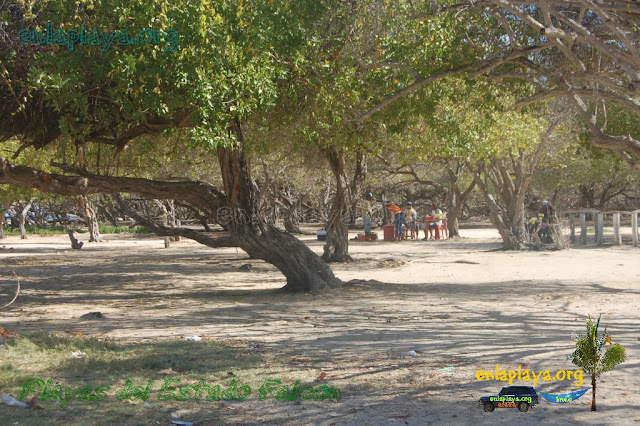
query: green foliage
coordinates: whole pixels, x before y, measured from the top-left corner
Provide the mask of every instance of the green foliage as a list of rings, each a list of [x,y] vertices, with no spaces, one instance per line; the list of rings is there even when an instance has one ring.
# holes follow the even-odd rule
[[[53,22],[56,28],[79,29],[83,23],[90,29],[100,28],[108,31],[126,29],[131,37],[144,29],[160,31],[175,30],[179,35],[179,49],[169,52],[164,43],[143,45],[113,46],[106,50],[101,46],[82,45],[71,51],[65,46],[47,46],[46,52],[37,53],[27,83],[32,89],[43,93],[46,104],[57,113],[62,134],[72,140],[84,141],[88,135],[110,135],[125,132],[132,123],[154,121],[169,123],[175,117],[190,121],[191,137],[206,145],[230,144],[225,124],[233,117],[246,117],[255,111],[273,106],[277,98],[276,81],[286,78],[290,69],[289,56],[294,55],[303,38],[301,34],[304,19],[317,13],[318,7],[310,1],[297,2],[258,0],[235,0],[220,2],[185,0],[169,4],[161,0],[128,4],[110,0],[79,2],[68,0],[51,0],[25,5],[30,30],[46,30],[46,22]]]
[[[607,332],[606,326],[602,334],[598,336],[598,331],[600,320],[600,316],[595,324],[589,315],[586,323],[587,329],[586,334],[576,336],[576,348],[573,354],[567,356],[567,360],[571,361],[582,369],[587,373],[597,376],[604,372],[612,370],[615,366],[625,361],[625,349],[619,344],[612,344],[610,335]],[[605,350],[605,343],[612,345]]]
[[[99,226],[99,230],[100,234],[117,234],[126,233],[143,234],[152,233],[147,228],[141,225],[136,225],[135,227],[131,228],[127,226],[117,226],[102,224],[102,222]]]
[[[27,234],[31,235],[48,236],[66,234],[70,228],[72,230],[76,233],[82,234],[87,232],[87,230],[79,227],[55,226],[47,228],[43,228],[27,224],[25,226]],[[99,232],[102,234],[118,234],[122,233],[145,234],[152,233],[145,227],[140,225],[130,228],[127,226],[115,226],[99,224]],[[6,235],[15,236],[20,236],[19,229],[9,228],[4,231]]]
[[[479,161],[483,161],[531,152],[541,141],[540,134],[545,124],[544,120],[532,114],[506,109],[514,101],[506,88],[480,80],[471,82],[461,77],[450,77],[441,81],[438,86],[428,89],[437,95],[437,101],[433,103],[433,112],[430,116],[418,117],[393,139],[396,146],[403,146],[406,158],[419,158],[425,161],[437,159],[455,159],[473,164]]]
[[[61,385],[63,394],[68,386],[71,390],[88,385],[94,388],[101,385],[111,387],[105,390],[107,397],[99,402],[84,401],[74,397],[62,411],[60,401],[40,400],[42,389],[30,392],[24,396],[25,402],[36,396],[42,410],[8,410],[3,406],[2,418],[12,423],[57,425],[72,424],[157,424],[166,423],[167,414],[161,410],[150,410],[139,404],[137,409],[115,398],[116,392],[123,388],[127,379],[138,385],[144,386],[153,379],[150,402],[155,403],[164,378],[157,372],[171,367],[179,375],[180,383],[197,383],[203,376],[210,385],[219,384],[223,391],[230,383],[228,372],[234,370],[234,379],[243,384],[254,384],[261,373],[260,363],[264,362],[259,353],[244,350],[248,343],[228,343],[204,339],[196,344],[179,339],[165,340],[151,344],[133,344],[115,343],[103,338],[90,338],[74,332],[74,338],[41,332],[30,333],[21,333],[19,337],[8,338],[0,348],[0,380],[3,392],[19,397],[26,381],[32,378],[39,378],[45,381],[52,378],[55,383]],[[218,424],[227,423],[214,413],[199,416],[203,424]],[[162,404],[173,412],[184,406],[185,402],[170,399]],[[293,383],[299,371],[287,372],[278,377]],[[76,359],[70,356],[74,352],[84,352],[88,358]],[[199,402],[207,395],[206,390]]]
[[[567,134],[567,139],[570,143],[565,146],[550,149],[550,154],[539,171],[534,178],[533,184],[537,191],[547,194],[543,198],[550,198],[552,194],[557,194],[563,206],[572,207],[607,207],[610,199],[620,192],[637,188],[640,183],[640,176],[632,171],[628,164],[613,151],[595,147],[581,143],[576,140],[577,135]]]
[[[626,360],[625,348],[619,344],[613,344],[605,326],[603,334],[599,335],[598,330],[601,317],[600,315],[595,325],[589,314],[586,324],[587,329],[586,334],[574,335],[576,339],[576,348],[572,355],[567,355],[567,360],[571,361],[586,373],[592,375],[592,401],[591,410],[596,412],[596,381],[598,376],[602,373],[612,370],[615,366],[620,364]],[[605,349],[605,343],[611,344]]]
[[[53,226],[55,227],[43,228],[27,224],[25,226],[26,233],[30,235],[49,236],[55,235],[66,234],[68,231],[70,229],[77,233],[83,233],[87,231],[77,227]],[[10,228],[5,230],[5,234],[9,235],[17,236],[21,234],[17,228]]]

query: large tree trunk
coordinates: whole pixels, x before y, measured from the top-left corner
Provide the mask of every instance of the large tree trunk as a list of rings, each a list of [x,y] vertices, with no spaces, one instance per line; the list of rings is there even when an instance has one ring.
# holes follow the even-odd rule
[[[240,247],[253,257],[262,259],[276,266],[287,278],[286,290],[297,291],[320,292],[338,286],[339,282],[327,264],[303,243],[292,235],[281,231],[265,222],[259,215],[259,202],[256,183],[252,180],[249,166],[243,150],[243,140],[239,120],[236,119],[229,125],[238,142],[237,148],[218,147],[218,158],[221,170],[228,208],[233,219],[229,224],[230,231],[237,241]]]
[[[79,196],[75,198],[76,202],[81,209],[87,226],[89,231],[89,242],[99,242],[101,239],[99,231],[99,225],[95,211],[89,199],[85,196]]]
[[[471,194],[476,185],[476,181],[473,179],[464,191],[460,189],[460,176],[464,168],[456,159],[453,165],[450,161],[446,161],[445,166],[450,179],[449,185],[450,205],[449,211],[447,213],[447,223],[449,238],[454,237],[459,237],[459,225],[458,218],[462,213],[464,206],[464,204]]]
[[[226,195],[209,183],[195,181],[159,181],[135,178],[113,177],[95,175],[60,164],[65,170],[81,175],[69,176],[51,174],[25,166],[15,165],[0,156],[0,184],[12,184],[67,196],[86,195],[96,193],[113,193],[124,192],[137,194],[148,199],[170,198],[188,203],[217,219],[218,223],[226,223],[231,234],[218,233],[212,234],[188,228],[168,228],[148,220],[144,224],[161,236],[181,235],[212,247],[225,247],[234,246],[242,248],[252,257],[262,259],[276,266],[287,278],[286,290],[297,291],[320,292],[340,284],[327,264],[304,244],[293,236],[265,223],[258,214],[256,191],[243,150],[239,123],[234,123],[233,129],[241,143],[237,149],[219,147],[218,152]],[[126,214],[133,217],[138,213],[130,211]]]
[[[355,151],[355,164],[353,177],[349,186],[351,195],[351,223],[355,224],[355,220],[360,213],[357,207],[359,202],[364,196],[364,186],[367,176],[367,162],[368,158],[367,154],[362,151]]]
[[[329,213],[329,217],[325,227],[327,240],[324,246],[324,252],[321,258],[326,262],[350,262],[352,259],[348,252],[348,226],[350,193],[346,177],[344,161],[344,155],[332,147],[320,149],[328,161],[336,181],[336,191],[332,201]]]

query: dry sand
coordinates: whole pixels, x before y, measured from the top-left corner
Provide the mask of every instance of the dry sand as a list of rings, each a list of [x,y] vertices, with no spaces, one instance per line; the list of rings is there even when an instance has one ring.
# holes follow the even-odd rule
[[[280,367],[296,371],[304,382],[325,371],[327,383],[342,390],[340,402],[279,403],[271,400],[238,402],[226,408],[229,423],[259,423],[266,421],[289,424],[526,424],[533,423],[640,424],[640,249],[629,246],[586,247],[560,251],[503,252],[497,232],[487,226],[461,230],[462,238],[448,241],[350,242],[354,263],[331,265],[337,276],[349,285],[325,295],[286,294],[278,291],[285,279],[275,268],[236,249],[211,249],[188,240],[166,249],[157,237],[105,236],[106,242],[86,244],[81,251],[72,251],[67,236],[35,237],[23,241],[11,236],[0,243],[0,305],[12,297],[11,268],[21,277],[23,291],[14,305],[0,313],[0,325],[21,332],[40,330],[141,342],[194,335],[251,342],[259,348],[273,374]],[[564,358],[575,349],[570,333],[584,330],[585,315],[602,316],[614,341],[626,347],[628,361],[601,376],[598,382],[598,412],[589,412],[591,392],[571,404],[553,404],[543,401],[527,413],[505,408],[486,414],[477,402],[480,396],[497,394],[504,382],[476,380],[476,370],[515,369],[524,364],[531,370],[575,370]],[[551,393],[564,393],[591,386],[588,376],[581,387],[569,381],[538,382],[535,389]],[[101,311],[109,320],[82,322],[77,318],[90,311]],[[322,252],[322,243],[307,235],[304,240],[317,254]],[[296,361],[285,366],[277,364],[282,356]],[[238,268],[250,263],[254,271],[242,272]],[[205,408],[185,405],[186,412]],[[414,349],[416,357],[405,355]]]

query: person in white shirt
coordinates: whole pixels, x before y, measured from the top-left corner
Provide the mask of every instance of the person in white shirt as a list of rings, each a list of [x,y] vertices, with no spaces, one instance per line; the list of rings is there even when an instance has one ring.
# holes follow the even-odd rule
[[[430,215],[433,219],[428,223],[428,235],[429,233],[428,239],[434,239],[434,231],[436,226],[442,226],[442,222],[441,220],[437,220],[435,219],[437,214],[442,214],[442,212],[438,207],[437,203],[433,202],[431,205],[432,209]],[[427,236],[425,236],[425,239],[427,239]]]
[[[412,239],[416,238],[417,222],[417,211],[413,207],[412,202],[408,201],[405,208],[405,226],[407,230],[408,230],[410,234],[410,238]]]

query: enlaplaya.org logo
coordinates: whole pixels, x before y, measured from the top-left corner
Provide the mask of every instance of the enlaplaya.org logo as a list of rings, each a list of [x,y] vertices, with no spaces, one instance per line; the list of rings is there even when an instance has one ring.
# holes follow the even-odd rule
[[[583,382],[583,370],[559,370],[556,374],[552,376],[548,369],[537,373],[535,371],[519,366],[517,371],[513,370],[500,369],[497,364],[494,370],[476,370],[476,378],[478,381],[487,380],[495,380],[508,382],[510,386],[515,379],[523,381],[532,381],[534,388],[541,377],[545,381],[552,381],[577,380],[573,383],[577,386],[581,386]]]
[[[69,50],[74,50],[77,45],[102,46],[102,50],[106,52],[112,45],[116,44],[121,46],[159,44],[164,43],[166,52],[175,52],[179,47],[179,34],[177,30],[170,29],[166,31],[147,29],[142,30],[130,37],[127,28],[109,31],[88,28],[83,22],[78,30],[61,28],[54,30],[53,24],[49,21],[45,31],[23,29],[18,32],[19,42],[24,45],[28,44],[41,45],[66,45]]]

